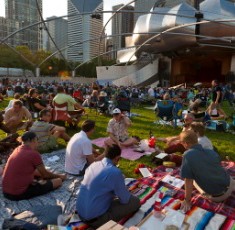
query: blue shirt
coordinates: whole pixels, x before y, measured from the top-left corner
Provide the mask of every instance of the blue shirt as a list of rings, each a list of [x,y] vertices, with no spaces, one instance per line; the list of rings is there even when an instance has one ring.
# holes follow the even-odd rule
[[[76,209],[78,213],[83,219],[88,220],[98,217],[105,213],[111,205],[111,203],[115,197],[119,198],[120,203],[124,204],[128,204],[131,194],[127,189],[125,185],[124,178],[120,169],[115,166],[109,158],[105,158],[101,161],[95,162],[90,165],[87,169],[83,180],[81,185],[76,204]]]
[[[226,187],[228,187],[230,182],[230,178],[226,171],[222,167],[220,163],[220,158],[218,154],[213,150],[205,149],[204,150],[200,144],[196,144],[184,153],[181,169],[181,178],[193,179],[199,186],[202,189],[208,194],[213,195],[219,194],[226,190]]]

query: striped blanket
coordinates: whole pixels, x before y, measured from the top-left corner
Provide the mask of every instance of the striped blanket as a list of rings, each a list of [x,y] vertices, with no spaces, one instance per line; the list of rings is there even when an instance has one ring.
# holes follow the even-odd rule
[[[143,178],[136,180],[131,181],[128,185],[129,189],[132,193],[140,198],[142,206],[138,212],[131,217],[130,216],[123,219],[120,223],[128,227],[133,225],[137,225],[140,221],[152,211],[154,207],[154,194],[158,191],[162,191],[163,186],[167,191],[167,189],[172,192],[173,196],[164,196],[161,203],[162,207],[169,207],[176,210],[180,209],[180,200],[184,200],[184,190],[175,188],[170,185],[163,182],[162,180],[168,173],[166,171],[164,166],[160,166],[153,170],[153,177]],[[199,230],[204,229],[209,230],[209,229],[213,230],[217,229],[228,230],[230,229],[235,230],[235,192],[225,201],[221,203],[217,203],[206,200],[194,189],[192,203],[193,205],[191,210],[187,212],[185,220],[190,226],[189,230],[194,229]],[[234,179],[235,177],[235,162],[222,162],[223,166]],[[169,174],[175,177],[179,177],[179,173],[180,169],[176,168]]]

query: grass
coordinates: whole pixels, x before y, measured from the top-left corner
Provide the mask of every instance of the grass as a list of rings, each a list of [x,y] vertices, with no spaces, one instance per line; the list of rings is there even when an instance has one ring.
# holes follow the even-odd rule
[[[140,106],[132,109],[132,112],[139,114],[141,116],[132,117],[131,119],[133,123],[132,127],[129,130],[130,135],[136,135],[143,139],[148,139],[149,135],[149,131],[151,130],[155,137],[164,137],[176,135],[180,134],[181,128],[174,128],[169,126],[165,126],[157,125],[153,123],[156,119],[156,117],[153,110],[149,110],[144,108],[144,106]],[[222,159],[226,159],[227,155],[231,160],[235,161],[235,135],[229,133],[223,132],[219,132],[207,130],[206,134],[210,139],[215,147],[217,148],[220,155]],[[134,169],[138,164],[143,163],[151,167],[157,166],[151,162],[153,156],[144,156],[138,160],[132,161],[121,159],[119,166],[121,170],[122,170],[126,177],[139,177],[134,173]],[[96,128],[94,133],[90,139],[94,139],[99,137],[103,137],[107,136],[106,129],[108,122],[111,117],[102,115],[96,115],[95,111],[87,109],[87,113],[89,113],[89,119],[96,120]],[[232,113],[232,108],[228,106],[227,101],[224,104],[224,109],[228,115]],[[0,103],[0,110],[6,107],[9,99],[7,99]],[[60,148],[65,148],[66,144],[61,139],[59,142]],[[6,135],[0,130],[0,139],[3,139]],[[68,133],[72,136],[76,131],[74,130],[69,130]],[[163,144],[157,143],[160,148],[163,147]],[[77,132],[81,130],[78,128]]]

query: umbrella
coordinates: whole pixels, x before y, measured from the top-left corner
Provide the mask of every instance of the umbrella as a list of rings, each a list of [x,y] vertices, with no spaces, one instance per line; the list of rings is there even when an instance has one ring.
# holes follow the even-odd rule
[[[193,85],[194,87],[201,86],[203,84],[200,82],[198,82]]]

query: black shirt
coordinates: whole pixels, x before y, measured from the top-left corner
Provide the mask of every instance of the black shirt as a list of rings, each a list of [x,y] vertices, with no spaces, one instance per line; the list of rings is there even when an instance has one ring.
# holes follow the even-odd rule
[[[213,86],[212,93],[212,101],[215,102],[217,97],[217,92],[220,91],[220,95],[218,101],[218,103],[220,103],[222,99],[222,88],[219,86],[215,86],[214,88]]]

